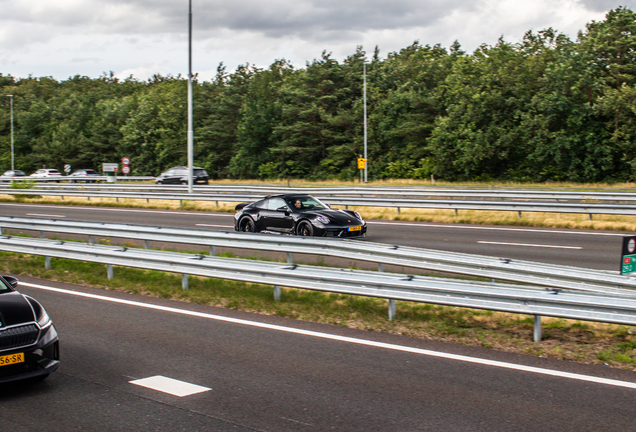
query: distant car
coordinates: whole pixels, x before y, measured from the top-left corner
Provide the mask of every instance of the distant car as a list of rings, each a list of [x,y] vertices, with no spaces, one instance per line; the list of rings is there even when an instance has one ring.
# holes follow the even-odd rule
[[[12,180],[18,180],[23,179],[26,177],[26,173],[24,171],[18,170],[8,170],[10,171],[5,171],[0,177],[0,181],[5,182],[9,182]]]
[[[181,184],[183,185],[188,184],[188,167],[182,166],[171,168],[158,176],[155,180],[155,184]],[[209,184],[209,176],[205,169],[198,167],[193,167],[193,184]]]
[[[47,179],[47,180],[59,182],[62,175],[58,170],[54,169],[40,169],[30,175],[31,178],[36,178]]]
[[[333,209],[318,199],[309,195],[299,194],[286,194],[282,195],[268,196],[261,200],[253,203],[243,203],[236,206],[235,223],[235,231],[248,232],[272,231],[303,236],[345,237],[357,237],[364,236],[367,231],[367,225],[358,212],[340,209]]]
[[[41,304],[31,297],[22,294],[17,291],[18,280],[11,276],[0,276],[0,383],[26,379],[44,379],[59,367],[59,340],[57,332],[48,314]]]
[[[92,169],[79,169],[70,174],[69,177],[75,177],[75,178],[68,180],[73,183],[78,182],[94,183],[98,180],[92,179],[89,177],[97,177],[101,175],[98,172]]]

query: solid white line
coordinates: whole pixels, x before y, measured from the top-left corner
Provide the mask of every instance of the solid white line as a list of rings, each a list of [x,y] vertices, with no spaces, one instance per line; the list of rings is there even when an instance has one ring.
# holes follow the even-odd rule
[[[233,226],[223,225],[205,224],[195,224],[195,226],[210,227],[230,228],[233,228]]]
[[[367,221],[367,224],[384,225],[409,226],[414,227],[439,228],[465,229],[480,230],[510,231],[514,231],[536,233],[547,233],[570,234],[585,235],[608,236],[619,236],[623,238],[624,234],[607,232],[592,232],[570,231],[565,231],[541,229],[512,228],[502,227],[476,226],[468,226],[448,224],[449,225],[437,225],[429,224],[411,223],[387,222]]]
[[[35,216],[50,217],[63,218],[68,216],[63,215],[45,214],[40,214],[30,213],[25,214],[28,216]]]
[[[574,247],[566,246],[550,245],[532,244],[510,243],[501,242],[481,241],[476,242],[478,243],[485,244],[506,245],[515,246],[536,247],[551,248],[574,249],[582,249],[582,247]]]
[[[138,213],[146,213],[167,214],[188,215],[199,216],[204,212],[199,212],[195,213],[189,212],[168,211],[149,209],[148,210],[142,209],[116,208],[80,206],[82,210],[105,211],[133,212]],[[59,208],[62,206],[48,205],[36,205],[22,204],[4,203],[0,203],[0,206],[4,205],[9,206],[40,207]],[[216,216],[234,217],[234,214],[220,213],[208,213]]]
[[[182,309],[151,304],[74,291],[30,283],[20,282],[21,285],[49,291],[133,306],[208,319],[279,331],[332,340],[416,354],[448,359],[496,367],[564,378],[628,388],[636,389],[636,383],[603,378],[522,365],[441,352],[386,343],[318,332],[233,318],[198,312]]]

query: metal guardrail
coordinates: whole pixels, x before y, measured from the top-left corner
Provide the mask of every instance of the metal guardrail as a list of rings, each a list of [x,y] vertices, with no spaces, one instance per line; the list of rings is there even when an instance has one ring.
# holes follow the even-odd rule
[[[88,184],[96,182],[106,182],[129,181],[146,181],[153,180],[156,178],[151,176],[109,176],[105,175],[95,176],[75,176],[63,175],[58,177],[23,177],[0,179],[0,183],[14,183],[33,182],[38,184],[63,183],[86,183]]]
[[[194,229],[71,221],[8,217],[0,217],[0,233],[7,234],[6,229],[30,230],[38,232],[51,232],[89,236],[91,244],[94,236],[99,236],[143,240],[147,249],[150,241],[197,245],[210,247],[213,256],[215,247],[282,252],[288,253],[288,263],[292,263],[291,254],[303,254],[335,257],[403,267],[542,286],[551,288],[595,292],[636,295],[636,278],[614,272],[569,267],[524,261],[385,244],[356,240],[328,239],[277,235],[214,231]]]
[[[626,193],[532,191],[501,191],[433,189],[304,188],[205,186],[196,186],[196,192],[188,193],[185,186],[147,185],[100,185],[84,184],[80,186],[55,184],[40,184],[37,189],[17,189],[0,185],[0,194],[30,196],[51,196],[68,197],[129,199],[232,202],[255,201],[267,194],[287,193],[288,192],[313,194],[333,205],[344,206],[360,206],[397,208],[399,213],[401,208],[418,208],[460,210],[504,211],[525,212],[574,213],[591,215],[598,214],[636,215],[636,204],[625,204],[636,200],[636,194]]]
[[[530,286],[455,280],[386,273],[283,264],[259,261],[130,248],[18,237],[0,236],[0,250],[12,252],[101,263],[109,266],[109,277],[112,277],[112,265],[148,269],[175,273],[274,285],[280,296],[280,286],[390,299],[389,316],[395,315],[395,300],[447,305],[533,315],[537,317],[546,316],[629,325],[636,325],[636,299],[605,294],[579,293],[566,290],[552,291]],[[537,328],[535,319],[535,340],[537,340]]]

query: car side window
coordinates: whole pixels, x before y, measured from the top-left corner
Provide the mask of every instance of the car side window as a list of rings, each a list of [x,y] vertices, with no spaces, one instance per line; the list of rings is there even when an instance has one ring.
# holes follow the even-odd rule
[[[277,209],[282,207],[286,207],[285,201],[283,199],[279,198],[273,198],[269,200],[268,209],[271,210],[277,210]]]
[[[266,199],[255,203],[255,207],[262,209],[266,209],[268,208],[268,204],[269,200]]]

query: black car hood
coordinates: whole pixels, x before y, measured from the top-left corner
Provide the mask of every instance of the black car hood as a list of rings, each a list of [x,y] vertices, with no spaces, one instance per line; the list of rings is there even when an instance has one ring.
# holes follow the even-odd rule
[[[358,218],[343,210],[327,209],[322,210],[313,210],[301,212],[302,215],[309,216],[315,216],[320,215],[328,217],[333,224],[342,225],[358,224],[362,222]]]
[[[0,295],[0,328],[27,322],[31,322],[35,320],[33,310],[30,304],[23,295],[18,292],[13,291],[1,294]]]

